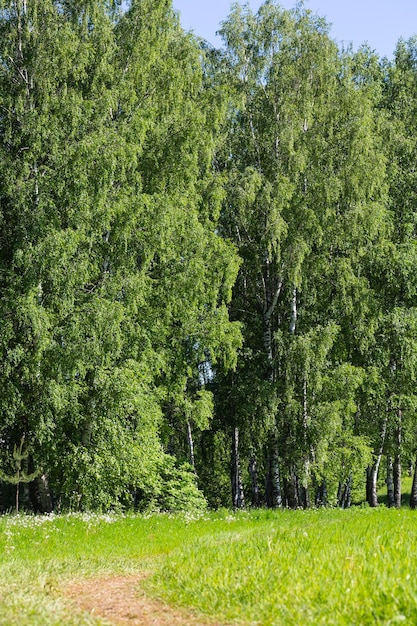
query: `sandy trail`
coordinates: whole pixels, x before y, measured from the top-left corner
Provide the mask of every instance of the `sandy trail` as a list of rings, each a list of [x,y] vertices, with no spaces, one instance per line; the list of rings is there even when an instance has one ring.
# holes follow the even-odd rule
[[[115,625],[142,626],[221,626],[214,622],[202,621],[191,615],[148,597],[140,588],[140,581],[144,579],[146,575],[136,576],[131,575],[90,579],[76,581],[69,584],[64,591],[65,596],[69,598],[81,609],[106,620]]]

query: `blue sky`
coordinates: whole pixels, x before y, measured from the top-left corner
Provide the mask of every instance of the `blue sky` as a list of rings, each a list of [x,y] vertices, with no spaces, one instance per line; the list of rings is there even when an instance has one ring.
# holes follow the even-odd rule
[[[417,0],[308,0],[304,5],[325,18],[332,24],[331,31],[331,37],[340,43],[348,44],[352,43],[354,50],[365,41],[381,56],[392,57],[397,41],[401,36],[406,39],[417,33]],[[219,45],[219,40],[215,35],[221,21],[227,17],[231,3],[227,0],[173,0],[174,8],[180,12],[182,25],[187,30],[193,30],[195,34],[204,38],[214,45]],[[280,4],[285,8],[292,8],[296,2],[291,0],[281,0]],[[255,12],[262,3],[262,0],[250,0],[249,4]]]

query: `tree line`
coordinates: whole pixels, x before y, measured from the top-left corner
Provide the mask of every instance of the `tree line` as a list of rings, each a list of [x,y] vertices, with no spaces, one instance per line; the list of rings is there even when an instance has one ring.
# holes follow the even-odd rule
[[[0,15],[0,509],[23,506],[37,511],[129,507],[175,510],[206,506],[349,506],[353,497],[376,507],[378,484],[386,481],[388,505],[401,505],[401,473],[416,468],[417,264],[416,205],[417,38],[399,41],[393,59],[382,59],[368,47],[340,49],[332,39],[328,24],[299,3],[290,11],[269,0],[256,13],[236,3],[221,28],[223,46],[217,49],[183,30],[169,0],[134,0],[127,6],[100,0],[2,0]],[[417,479],[415,473],[410,506],[417,507]]]

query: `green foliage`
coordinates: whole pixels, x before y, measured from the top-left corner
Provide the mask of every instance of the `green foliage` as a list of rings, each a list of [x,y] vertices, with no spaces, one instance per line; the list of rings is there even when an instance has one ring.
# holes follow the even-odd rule
[[[12,456],[12,465],[14,466],[15,474],[8,476],[1,472],[0,475],[0,479],[12,484],[19,485],[20,483],[24,483],[31,482],[37,473],[30,474],[28,475],[25,471],[23,467],[23,462],[28,460],[29,455],[29,451],[24,449],[24,439],[23,437],[19,446],[16,446],[15,444]]]
[[[211,396],[200,387],[199,365],[204,361],[223,368],[233,365],[240,340],[239,326],[229,321],[226,307],[239,264],[234,247],[220,238],[216,226],[218,183],[211,166],[215,126],[221,118],[221,109],[204,89],[199,46],[181,28],[169,2],[140,0],[120,12],[102,2],[58,4],[52,0],[3,3],[0,15],[0,100],[3,112],[0,127],[0,159],[3,173],[0,189],[0,313],[5,322],[0,331],[0,355],[3,365],[0,377],[0,436],[3,448],[10,453],[24,435],[35,470],[46,474],[59,507],[104,508],[130,504],[133,491],[148,500],[168,474],[169,465],[164,466],[163,431],[168,402],[183,404],[198,428],[206,428],[211,418]],[[186,387],[194,389],[187,398],[182,398]],[[172,488],[169,509],[176,497]],[[180,471],[172,467],[174,481]]]
[[[383,117],[375,109],[383,90],[375,85],[382,75],[374,58],[364,49],[356,55],[341,53],[329,36],[328,25],[301,4],[288,12],[274,2],[265,2],[254,15],[248,7],[235,4],[221,31],[224,40],[220,78],[231,85],[227,143],[218,161],[228,177],[221,219],[222,233],[237,244],[242,263],[231,302],[231,318],[241,321],[245,347],[239,352],[237,374],[221,379],[215,393],[217,412],[227,433],[232,425],[240,428],[241,451],[246,461],[255,456],[265,476],[273,448],[278,455],[284,480],[296,475],[305,485],[324,477],[326,463],[333,478],[353,469],[359,479],[370,457],[368,433],[358,429],[355,415],[358,411],[364,361],[356,357],[374,345],[379,323],[378,304],[371,283],[368,252],[382,246],[390,231],[387,197],[386,156],[380,132]],[[349,463],[340,450],[353,448]]]
[[[367,466],[377,468],[384,453],[395,456],[397,466],[415,461],[417,288],[416,199],[417,38],[399,42],[392,62],[382,61],[367,46],[342,52],[331,38],[328,24],[299,2],[289,11],[268,0],[255,13],[236,2],[222,25],[223,49],[214,50],[181,29],[178,16],[168,0],[134,0],[130,4],[44,0],[4,0],[0,5],[0,320],[0,482],[31,483],[32,507],[37,511],[35,476],[41,476],[46,490],[60,509],[116,509],[133,505],[172,511],[205,507],[198,485],[214,507],[228,502],[231,444],[234,440],[232,476],[255,492],[257,483],[277,486],[280,471],[285,504],[309,506],[308,496],[325,481],[333,495],[347,479],[360,486]]]
[[[160,472],[161,478],[161,483],[158,490],[154,492],[153,497],[150,503],[150,507],[169,512],[188,512],[192,514],[202,512],[206,509],[207,504],[202,492],[198,490],[196,483],[196,477],[192,470],[191,466],[186,464],[178,465],[173,457],[167,455],[164,459]]]
[[[14,446],[12,457],[13,474],[8,475],[0,471],[0,480],[13,485],[16,485],[16,514],[19,510],[19,497],[20,485],[31,482],[34,480],[38,473],[39,472],[33,472],[29,474],[25,471],[24,467],[27,463],[29,456],[29,450],[24,449],[24,438],[23,436],[19,446]]]

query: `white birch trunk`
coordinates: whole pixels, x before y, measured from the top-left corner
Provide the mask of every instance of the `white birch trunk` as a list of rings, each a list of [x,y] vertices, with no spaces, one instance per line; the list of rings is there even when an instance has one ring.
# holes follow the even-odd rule
[[[388,413],[386,415],[381,428],[380,444],[374,465],[368,469],[367,476],[368,483],[367,488],[367,496],[368,502],[371,507],[377,507],[378,505],[377,484],[380,464],[383,454],[385,443],[387,430],[388,418]]]
[[[190,463],[195,473],[195,460],[194,449],[194,445],[191,426],[190,420],[187,420],[187,438],[189,449],[189,453]]]
[[[293,290],[291,304],[290,318],[289,333],[294,334],[296,330],[297,316],[297,290],[294,286]]]
[[[242,479],[241,478],[241,472],[239,450],[239,430],[236,426],[232,432],[232,465],[231,470],[232,494],[233,508],[237,509],[241,509],[245,507],[245,503]]]

